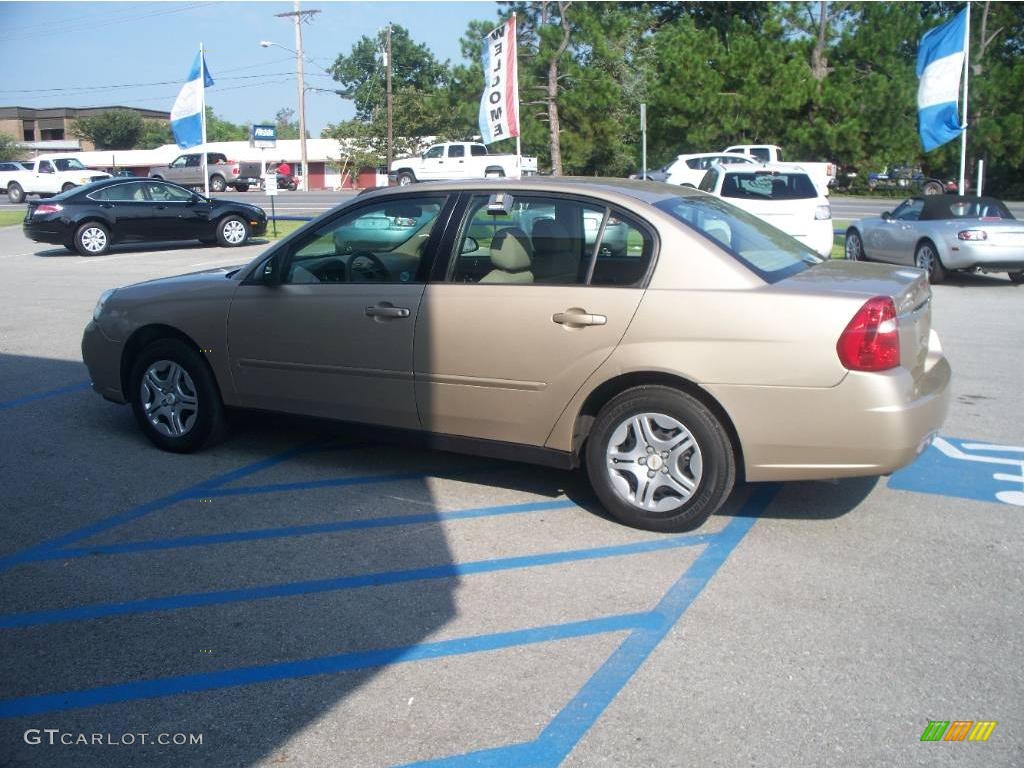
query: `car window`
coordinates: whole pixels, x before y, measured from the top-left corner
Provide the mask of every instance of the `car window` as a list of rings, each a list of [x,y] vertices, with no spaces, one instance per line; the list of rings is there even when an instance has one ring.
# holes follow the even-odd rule
[[[13,171],[18,170],[16,165],[12,163],[0,163],[0,171]]]
[[[465,147],[462,145],[453,145],[449,147],[448,157],[453,158],[461,158],[465,156]]]
[[[449,267],[448,281],[461,283],[576,285],[586,284],[590,274],[595,285],[633,284],[646,272],[645,243],[639,229],[611,215],[606,206],[557,196],[539,195],[507,195],[504,207],[495,205],[495,195],[480,194],[472,198],[460,230]]]
[[[822,261],[810,248],[760,219],[716,197],[674,197],[655,203],[656,207],[715,242],[752,271],[768,282],[775,282]]]
[[[39,163],[38,172],[41,173],[54,173],[54,169],[49,161],[42,161]]]
[[[440,158],[443,157],[444,147],[439,145],[430,148],[425,154],[424,157],[428,159]]]
[[[186,156],[180,156],[171,163],[169,167],[176,168],[184,167],[188,159]]]
[[[698,186],[699,190],[711,193],[713,193],[717,184],[719,176],[718,170],[711,168],[704,176]]]
[[[191,202],[193,195],[190,191],[173,185],[157,182],[146,182],[145,187],[151,200],[165,202]]]
[[[479,145],[471,145],[471,156],[487,156],[487,151],[485,146]]]
[[[191,155],[186,157],[186,167],[197,167],[201,165],[201,156],[197,155]]]
[[[62,158],[54,160],[54,164],[59,171],[64,171],[87,170],[86,166],[84,165],[78,160],[74,158]]]
[[[769,162],[771,158],[768,148],[764,147],[753,147],[748,149],[748,153],[762,162],[765,163]]]
[[[92,199],[107,202],[145,202],[147,199],[145,192],[145,185],[138,182],[132,182],[104,187],[88,195]]]
[[[691,169],[697,170],[702,169],[706,169],[708,166],[706,158],[692,158],[686,161],[686,165]]]
[[[730,171],[726,174],[722,187],[721,193],[723,197],[736,199],[785,201],[790,200],[813,199],[819,196],[816,187],[807,174],[801,173],[782,173],[771,171],[754,171],[748,172]]]
[[[897,208],[893,215],[894,219],[907,221],[918,220],[924,207],[924,201],[919,199],[912,199],[904,202]]]
[[[364,206],[328,221],[293,244],[283,261],[283,282],[294,284],[386,282],[391,283],[412,283],[425,281],[423,258],[431,233],[447,198],[437,196],[393,198]]]

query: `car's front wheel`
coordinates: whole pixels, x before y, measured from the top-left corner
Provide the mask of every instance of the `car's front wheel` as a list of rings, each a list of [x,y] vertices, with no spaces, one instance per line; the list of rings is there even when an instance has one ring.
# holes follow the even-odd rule
[[[217,175],[213,175],[210,179],[210,190],[213,192],[223,192],[226,187],[226,183],[224,177]]]
[[[845,238],[844,253],[846,260],[861,261],[865,259],[862,240],[858,231],[853,229],[847,231]]]
[[[69,182],[64,184],[61,188],[62,193],[63,192],[67,192],[75,188],[76,185],[73,184]]]
[[[83,256],[94,256],[101,255],[109,250],[110,242],[110,234],[108,228],[99,222],[91,221],[83,224],[76,230],[74,238],[74,245],[79,254]]]
[[[199,353],[182,341],[175,339],[160,339],[147,346],[134,362],[130,376],[129,395],[135,417],[145,435],[156,445],[164,450],[181,453],[193,452],[222,435],[225,424],[223,404],[213,374]]]
[[[617,519],[633,527],[662,532],[677,532],[697,528],[725,502],[733,487],[736,471],[734,453],[728,434],[716,416],[699,400],[681,391],[663,386],[640,386],[621,393],[604,406],[599,413],[587,440],[586,465],[592,487],[605,508]]]
[[[416,180],[415,176],[410,172],[404,171],[397,174],[397,184],[400,186],[406,186],[411,184],[415,182]]]
[[[7,192],[10,202],[16,204],[23,202],[25,198],[25,194],[23,188],[16,182],[12,182],[8,185]]]
[[[1013,283],[1018,284],[1024,283],[1024,269],[1019,271],[1014,271],[1008,273],[1009,280]]]
[[[219,222],[217,226],[217,239],[220,244],[225,247],[235,247],[243,245],[248,241],[250,234],[249,226],[245,220],[238,216],[231,215],[226,217]]]
[[[943,265],[936,249],[933,243],[927,240],[920,243],[915,252],[915,266],[923,270],[928,274],[929,282],[933,284],[937,284],[943,281],[946,276],[946,271]]]

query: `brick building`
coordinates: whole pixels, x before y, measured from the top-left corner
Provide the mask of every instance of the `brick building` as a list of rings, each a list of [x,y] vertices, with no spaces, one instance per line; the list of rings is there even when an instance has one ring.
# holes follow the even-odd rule
[[[115,110],[127,110],[137,113],[143,118],[168,122],[170,118],[169,112],[120,106],[77,108],[58,107],[54,108],[37,108],[10,106],[0,108],[0,133],[8,134],[28,149],[57,149],[56,143],[68,145],[59,149],[80,149],[84,151],[95,149],[91,142],[76,137],[71,129],[75,120],[89,117]]]

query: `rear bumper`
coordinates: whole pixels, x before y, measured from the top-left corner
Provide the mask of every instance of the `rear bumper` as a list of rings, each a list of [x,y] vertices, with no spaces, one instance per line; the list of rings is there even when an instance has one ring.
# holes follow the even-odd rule
[[[106,399],[123,404],[126,400],[121,384],[120,368],[122,344],[111,340],[104,335],[95,321],[90,321],[84,332],[82,342],[82,357],[88,369],[93,389]]]
[[[44,221],[23,223],[23,232],[26,237],[36,242],[51,244],[62,244],[70,239],[72,233],[58,221]]]
[[[849,372],[837,386],[826,389],[807,388],[718,386],[709,388],[729,414],[735,424],[743,450],[747,481],[802,480],[888,474],[914,461],[936,435],[949,409],[951,370],[934,333],[925,371],[916,378],[904,368],[881,373]]]

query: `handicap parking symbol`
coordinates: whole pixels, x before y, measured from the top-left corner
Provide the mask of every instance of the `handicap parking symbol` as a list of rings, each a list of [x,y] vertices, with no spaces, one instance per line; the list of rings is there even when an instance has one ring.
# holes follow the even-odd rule
[[[992,444],[952,438],[936,437],[931,446],[911,465],[893,474],[888,483],[889,488],[985,501],[995,501],[1024,508],[1024,447]]]

